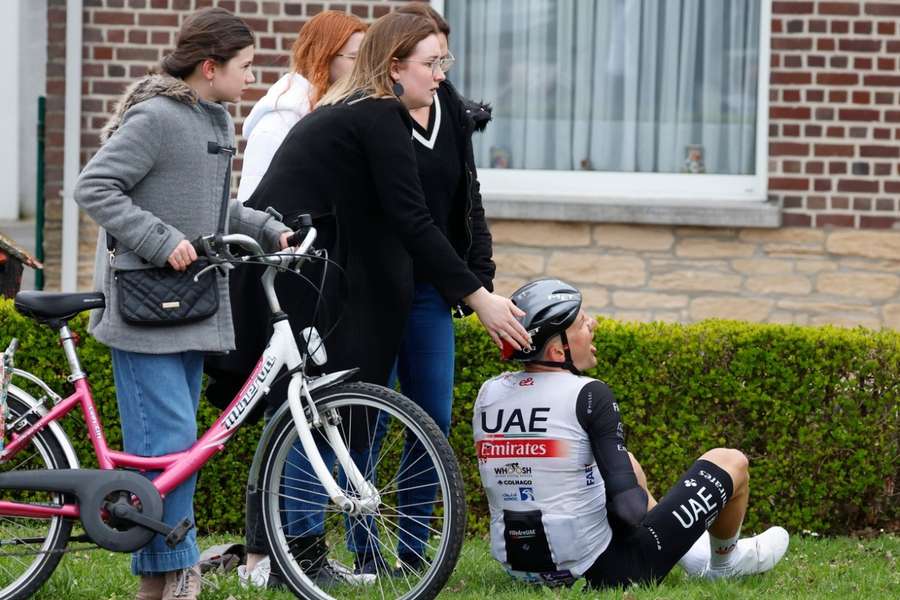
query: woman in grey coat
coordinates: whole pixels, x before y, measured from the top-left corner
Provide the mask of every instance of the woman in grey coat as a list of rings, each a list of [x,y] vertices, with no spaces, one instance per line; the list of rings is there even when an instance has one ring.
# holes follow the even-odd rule
[[[252,81],[253,35],[242,20],[221,8],[198,11],[184,22],[175,51],[162,60],[160,74],[150,75],[129,87],[103,132],[101,148],[84,169],[75,190],[75,200],[101,226],[95,268],[95,287],[106,294],[106,308],[91,315],[91,333],[111,349],[125,451],[150,457],[184,450],[194,443],[204,352],[233,350],[234,338],[226,277],[217,274],[220,306],[214,315],[201,321],[174,326],[137,327],[122,320],[114,278],[116,270],[143,270],[166,265],[182,271],[198,257],[188,241],[200,235],[214,233],[219,222],[229,155],[208,153],[208,143],[229,147],[234,145],[234,125],[222,101],[236,102]],[[199,593],[198,551],[194,531],[173,550],[159,536],[132,557],[132,571],[141,577],[138,599],[193,598]],[[227,230],[256,237],[269,252],[283,247],[290,230],[267,214],[231,201],[228,206]],[[164,521],[172,526],[185,518],[192,519],[196,476],[165,497]],[[115,241],[114,252],[107,251],[107,232]]]

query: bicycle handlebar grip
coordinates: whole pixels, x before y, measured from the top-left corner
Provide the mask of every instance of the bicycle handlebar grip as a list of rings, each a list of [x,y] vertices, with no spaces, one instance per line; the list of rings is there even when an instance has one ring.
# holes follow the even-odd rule
[[[301,227],[295,231],[287,238],[286,242],[288,247],[299,246],[303,240],[306,236],[308,229],[305,227]]]
[[[189,242],[199,257],[200,256],[206,256],[206,246],[202,235]]]

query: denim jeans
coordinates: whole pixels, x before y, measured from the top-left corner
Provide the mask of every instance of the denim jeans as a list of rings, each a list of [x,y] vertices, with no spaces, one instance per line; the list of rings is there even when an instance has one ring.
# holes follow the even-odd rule
[[[188,449],[197,439],[196,416],[199,400],[202,377],[203,357],[202,352],[187,352],[158,355],[129,352],[112,348],[112,362],[125,451],[139,456],[158,456]],[[156,534],[149,544],[132,555],[132,572],[136,575],[157,574],[192,567],[199,559],[195,528],[191,529],[184,540],[173,549],[167,546],[162,536]],[[197,478],[195,474],[167,495],[164,501],[163,521],[172,527],[185,518],[194,521],[193,500]],[[159,472],[148,472],[146,477],[153,479]]]
[[[413,304],[397,359],[396,373],[403,394],[420,406],[436,423],[446,437],[449,432],[452,408],[455,349],[454,330],[450,308],[431,284],[417,284]],[[430,534],[429,529],[438,480],[432,463],[418,442],[407,437],[398,473],[398,512],[409,516],[399,519],[399,542],[397,550],[399,555],[425,557],[425,546]]]

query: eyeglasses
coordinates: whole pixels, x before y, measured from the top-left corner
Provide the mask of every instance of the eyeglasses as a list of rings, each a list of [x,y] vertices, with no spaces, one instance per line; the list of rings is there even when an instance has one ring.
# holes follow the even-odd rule
[[[431,69],[433,76],[436,76],[439,68],[445,74],[455,63],[455,58],[449,51],[446,56],[427,61],[411,59],[398,59],[399,62],[414,62],[425,65]]]

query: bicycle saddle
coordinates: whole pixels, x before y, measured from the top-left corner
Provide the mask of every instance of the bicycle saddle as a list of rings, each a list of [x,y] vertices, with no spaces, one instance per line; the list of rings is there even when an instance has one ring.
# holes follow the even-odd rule
[[[54,293],[35,291],[23,291],[16,294],[14,301],[14,305],[17,311],[23,315],[41,321],[50,320],[65,321],[86,310],[105,307],[105,295],[100,292],[78,293]]]

